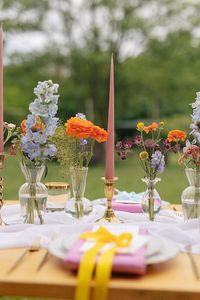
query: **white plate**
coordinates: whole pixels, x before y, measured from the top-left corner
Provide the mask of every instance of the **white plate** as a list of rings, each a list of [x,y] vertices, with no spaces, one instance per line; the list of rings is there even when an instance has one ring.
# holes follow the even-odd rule
[[[167,260],[171,259],[177,255],[179,251],[178,246],[173,242],[165,238],[158,238],[154,236],[151,236],[147,246],[147,256],[146,260],[147,264],[155,264],[167,261]],[[66,241],[66,238],[60,238],[55,240],[51,242],[48,248],[49,252],[54,256],[63,260],[65,259],[68,250],[75,241],[77,238],[77,234],[75,235],[76,234],[72,235]]]

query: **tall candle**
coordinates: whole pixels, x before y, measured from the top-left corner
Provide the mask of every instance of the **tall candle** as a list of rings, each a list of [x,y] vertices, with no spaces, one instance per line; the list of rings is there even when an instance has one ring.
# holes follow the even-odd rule
[[[0,28],[0,153],[3,153],[4,151],[4,143],[3,130],[4,132],[3,123],[3,31],[1,26]]]
[[[108,139],[106,145],[106,163],[105,178],[108,179],[113,179],[114,177],[114,151],[115,147],[114,138],[114,93],[114,72],[113,55],[111,56],[110,73],[110,79],[109,98],[108,118],[108,125],[107,129],[108,133]]]

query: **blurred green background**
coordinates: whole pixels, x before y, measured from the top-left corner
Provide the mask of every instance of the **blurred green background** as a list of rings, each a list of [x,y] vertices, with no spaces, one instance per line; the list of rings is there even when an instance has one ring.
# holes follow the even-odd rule
[[[4,101],[5,121],[19,124],[27,116],[29,103],[34,100],[33,89],[39,80],[51,79],[60,84],[59,92],[60,96],[58,116],[64,120],[78,112],[84,112],[90,120],[106,128],[109,78],[109,66],[111,54],[114,53],[115,71],[116,139],[133,135],[137,120],[155,121],[165,120],[165,132],[171,129],[178,128],[189,131],[191,109],[189,105],[195,97],[195,93],[199,90],[200,50],[200,21],[198,12],[200,7],[200,2],[196,1],[162,0],[85,0],[41,0],[0,0],[0,21],[3,25],[4,35]],[[163,199],[171,201],[180,201],[180,194],[186,183],[183,171],[177,164],[178,157],[169,160],[159,188]],[[145,186],[139,181],[143,175],[134,157],[123,162],[116,158],[116,172],[119,177],[118,188],[124,190],[143,191]],[[93,163],[90,169],[87,187],[87,196],[91,199],[103,196],[101,183],[99,179],[104,173],[104,148],[96,148]],[[5,199],[17,199],[18,189],[24,180],[20,172],[19,166],[15,158],[8,157],[5,166],[5,190],[4,195]],[[46,180],[58,180],[60,177],[56,163],[52,163],[49,167],[49,173]]]
[[[29,103],[34,100],[33,89],[39,81],[50,79],[60,84],[59,116],[64,120],[78,112],[83,112],[95,123],[106,127],[109,73],[110,54],[114,52],[115,68],[116,131],[116,139],[127,136],[131,136],[137,120],[164,120],[166,124],[166,131],[174,128],[178,128],[189,131],[191,109],[190,105],[200,87],[200,20],[199,16],[200,2],[187,0],[84,0],[0,0],[0,21],[3,25],[5,42],[4,49],[5,58],[4,79],[5,121],[19,124],[27,116]],[[162,182],[158,184],[158,189],[163,199],[173,202],[180,202],[181,191],[187,184],[183,171],[177,163],[178,156],[169,157],[166,170],[162,176]],[[120,179],[116,186],[120,189],[129,191],[134,190],[139,192],[144,190],[144,186],[141,182],[142,172],[134,157],[123,162],[116,158],[116,174]],[[3,196],[7,199],[17,199],[19,186],[24,182],[16,157],[7,157],[4,170],[5,191]],[[95,159],[89,170],[86,195],[91,199],[103,196],[103,187],[100,177],[104,175],[104,161],[101,149],[95,153]],[[49,172],[46,180],[62,180],[58,165],[54,162],[49,165]]]

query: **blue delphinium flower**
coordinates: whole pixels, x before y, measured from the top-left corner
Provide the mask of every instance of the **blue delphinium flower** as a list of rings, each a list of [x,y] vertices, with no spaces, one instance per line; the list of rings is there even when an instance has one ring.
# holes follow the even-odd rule
[[[190,128],[193,130],[189,133],[192,135],[193,135],[194,139],[192,142],[194,144],[200,144],[200,111],[200,92],[197,92],[196,94],[197,96],[194,103],[192,103],[193,112],[192,117],[192,122],[190,126]]]
[[[57,151],[57,150],[54,144],[49,144],[44,150],[43,155],[46,157],[51,157],[55,156],[55,155]]]
[[[162,173],[164,170],[165,166],[165,162],[164,155],[158,150],[156,151],[154,151],[156,152],[152,154],[151,162],[151,166],[155,171],[156,172]]]
[[[23,152],[27,155],[30,160],[34,160],[35,158],[39,158],[43,159],[49,157],[55,156],[57,150],[54,144],[48,144],[48,137],[53,135],[57,127],[58,118],[55,117],[58,109],[58,101],[59,95],[54,95],[57,93],[59,85],[54,83],[50,80],[42,82],[38,82],[38,86],[34,89],[34,93],[37,97],[34,102],[30,103],[29,108],[31,114],[28,115],[26,122],[26,131],[25,135],[21,139],[21,144]]]
[[[26,140],[25,136],[23,140],[23,137],[21,140],[21,144],[23,152],[25,152],[29,158],[31,160],[35,159],[35,158],[40,156],[41,154],[40,146],[39,144],[32,141],[26,141]]]

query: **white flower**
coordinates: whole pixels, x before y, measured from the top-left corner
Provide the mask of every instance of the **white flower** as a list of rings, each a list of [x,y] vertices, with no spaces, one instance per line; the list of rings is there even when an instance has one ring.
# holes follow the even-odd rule
[[[4,128],[8,129],[9,130],[14,130],[16,127],[16,125],[12,123],[10,123],[4,122]]]

